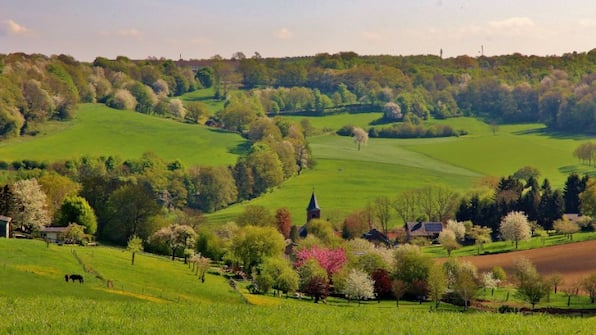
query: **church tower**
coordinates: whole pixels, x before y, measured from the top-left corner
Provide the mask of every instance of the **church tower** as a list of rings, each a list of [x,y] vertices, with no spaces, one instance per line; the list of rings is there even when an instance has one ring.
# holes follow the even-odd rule
[[[315,219],[319,219],[320,217],[320,208],[317,201],[316,196],[313,190],[308,206],[306,209],[307,213],[307,222],[314,218]]]

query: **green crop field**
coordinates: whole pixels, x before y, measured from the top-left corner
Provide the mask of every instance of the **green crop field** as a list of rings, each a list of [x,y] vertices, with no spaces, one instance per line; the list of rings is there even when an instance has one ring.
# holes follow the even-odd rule
[[[592,334],[594,318],[573,318],[544,315],[498,314],[479,312],[460,313],[459,308],[442,304],[438,312],[429,312],[430,303],[419,304],[401,302],[399,310],[392,301],[381,302],[348,303],[341,299],[329,299],[329,304],[314,304],[309,300],[301,300],[248,295],[243,288],[242,294],[231,289],[222,276],[208,275],[203,285],[188,267],[179,261],[172,262],[166,258],[141,254],[137,256],[134,266],[130,265],[130,254],[120,249],[101,247],[76,247],[52,245],[48,247],[41,241],[0,239],[0,270],[2,281],[0,288],[0,310],[4,311],[0,323],[0,334],[178,334],[182,333],[219,334],[448,334],[454,333],[493,334],[563,334],[572,329],[574,334]],[[64,273],[82,273],[85,277],[85,284],[64,282]],[[114,283],[113,288],[107,288],[105,282],[84,271],[75,254],[87,269]],[[502,292],[498,291],[493,300],[503,299]]]
[[[205,165],[213,165],[234,164],[238,155],[243,153],[245,140],[236,134],[207,128],[203,126],[186,124],[171,120],[146,115],[130,111],[115,110],[99,104],[81,104],[76,119],[67,123],[52,123],[49,128],[44,130],[37,136],[0,141],[0,160],[7,161],[30,159],[40,161],[52,161],[77,158],[84,155],[95,156],[118,156],[124,159],[138,158],[145,152],[151,151],[168,161],[179,160],[188,165],[200,164]]]

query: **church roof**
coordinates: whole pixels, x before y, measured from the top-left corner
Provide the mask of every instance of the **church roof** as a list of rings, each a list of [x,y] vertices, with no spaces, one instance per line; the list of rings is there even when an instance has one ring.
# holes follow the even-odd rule
[[[320,208],[318,205],[318,204],[314,191],[313,192],[310,199],[307,209],[307,211],[316,210],[320,210]]]

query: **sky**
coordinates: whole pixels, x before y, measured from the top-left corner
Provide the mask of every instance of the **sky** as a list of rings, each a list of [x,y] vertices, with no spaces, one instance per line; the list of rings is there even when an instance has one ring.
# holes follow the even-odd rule
[[[512,54],[516,52],[527,55],[559,55],[569,52],[586,52],[596,48],[596,0],[318,0],[111,0],[1,0],[0,5],[0,55],[15,52],[70,55],[81,61],[92,61],[98,56],[113,58],[120,55],[135,59],[151,57],[174,59],[206,59],[218,54],[227,59],[239,51],[250,57],[256,52],[265,57],[309,56],[324,52],[353,51],[362,55],[403,55],[438,54],[442,48],[444,57]]]

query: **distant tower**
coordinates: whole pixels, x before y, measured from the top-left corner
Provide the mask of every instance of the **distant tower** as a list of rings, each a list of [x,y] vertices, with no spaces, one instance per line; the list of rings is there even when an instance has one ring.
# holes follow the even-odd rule
[[[313,190],[308,206],[306,209],[307,213],[307,222],[308,222],[312,219],[319,219],[320,217],[320,208],[317,201],[315,194]]]

